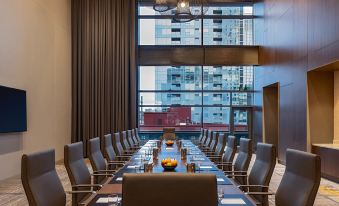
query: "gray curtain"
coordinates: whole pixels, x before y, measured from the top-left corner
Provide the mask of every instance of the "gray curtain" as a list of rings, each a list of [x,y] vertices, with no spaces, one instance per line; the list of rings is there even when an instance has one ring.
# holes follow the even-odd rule
[[[106,134],[129,129],[136,127],[136,67],[135,63],[136,49],[135,44],[136,40],[135,31],[135,13],[136,5],[135,0],[72,0],[72,113],[72,142],[83,141],[86,145],[88,139]]]

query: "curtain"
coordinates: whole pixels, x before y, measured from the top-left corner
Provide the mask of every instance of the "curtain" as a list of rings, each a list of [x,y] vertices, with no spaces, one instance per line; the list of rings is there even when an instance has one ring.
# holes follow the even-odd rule
[[[84,141],[87,146],[87,140],[94,137],[101,137],[106,134],[129,129],[136,127],[136,66],[135,62],[136,50],[135,44],[136,40],[135,30],[136,16],[136,4],[135,0],[72,0],[72,142]]]

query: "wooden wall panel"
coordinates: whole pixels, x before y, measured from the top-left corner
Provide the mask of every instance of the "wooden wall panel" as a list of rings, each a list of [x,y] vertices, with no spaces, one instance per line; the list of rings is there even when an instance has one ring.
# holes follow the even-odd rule
[[[262,137],[262,114],[260,109],[262,106],[262,88],[268,85],[279,82],[280,84],[280,143],[279,153],[284,157],[280,159],[283,163],[286,148],[293,148],[303,150],[307,150],[307,128],[307,71],[313,70],[321,65],[327,64],[339,59],[339,0],[255,0],[254,11],[255,15],[259,17],[255,22],[255,33],[256,43],[261,46],[259,53],[259,62],[260,66],[255,69],[255,102],[256,108],[254,114],[254,138],[260,141]]]
[[[223,65],[239,66],[258,65],[258,59],[259,46],[224,46],[220,47],[214,46],[203,46],[205,47],[197,46],[139,46],[138,55],[138,64],[145,66],[157,66],[164,65],[162,66],[174,65],[199,65],[216,66]]]

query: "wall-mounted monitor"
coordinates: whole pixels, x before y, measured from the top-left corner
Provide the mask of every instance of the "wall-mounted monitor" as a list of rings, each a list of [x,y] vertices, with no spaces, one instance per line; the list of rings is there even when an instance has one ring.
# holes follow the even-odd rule
[[[26,91],[7,87],[0,86],[0,133],[21,132],[27,131],[27,123],[26,102]]]

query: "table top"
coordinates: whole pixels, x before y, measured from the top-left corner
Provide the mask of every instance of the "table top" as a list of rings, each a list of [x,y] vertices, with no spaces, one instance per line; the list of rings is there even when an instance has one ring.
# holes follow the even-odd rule
[[[138,151],[133,155],[130,161],[115,174],[113,178],[109,178],[102,188],[98,191],[96,195],[93,195],[85,201],[84,201],[82,205],[88,205],[93,206],[105,204],[97,204],[96,201],[101,197],[106,197],[110,194],[122,194],[122,178],[124,173],[144,173],[144,169],[140,167],[147,161],[149,163],[153,162],[153,168],[152,173],[174,172],[187,173],[186,166],[187,163],[195,163],[197,168],[196,173],[204,173],[215,174],[217,177],[217,182],[218,188],[223,188],[224,190],[225,198],[229,197],[232,198],[236,196],[243,199],[246,204],[241,205],[255,205],[255,202],[250,197],[246,195],[236,186],[232,180],[225,176],[223,172],[216,167],[200,150],[198,147],[188,140],[182,140],[182,148],[187,148],[187,157],[185,161],[181,159],[180,151],[175,143],[171,148],[167,146],[163,143],[159,152],[158,159],[154,161],[151,154],[152,149],[156,147],[156,140],[150,140]],[[167,158],[176,159],[178,164],[174,171],[165,171],[161,165],[161,160]],[[236,206],[236,204],[226,204],[228,205],[232,205]]]

